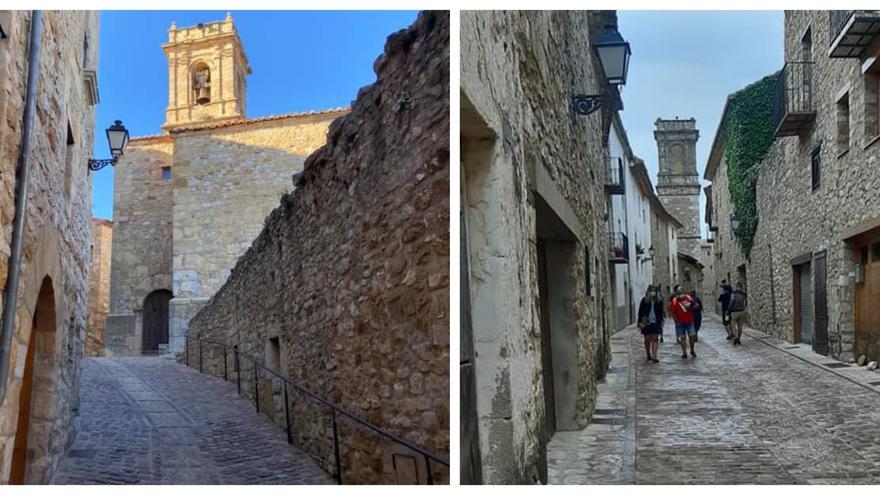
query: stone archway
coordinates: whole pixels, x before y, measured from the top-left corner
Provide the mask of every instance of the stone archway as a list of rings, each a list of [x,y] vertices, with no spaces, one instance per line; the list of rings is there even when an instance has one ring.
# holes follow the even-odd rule
[[[144,301],[142,312],[142,354],[155,354],[167,349],[169,341],[169,302],[172,298],[171,290],[159,289],[148,294]]]
[[[39,484],[44,483],[49,460],[47,456],[57,410],[57,396],[55,392],[55,360],[57,348],[57,323],[54,288],[51,277],[45,276],[42,281],[31,325],[19,398],[18,417],[9,480],[10,484]]]

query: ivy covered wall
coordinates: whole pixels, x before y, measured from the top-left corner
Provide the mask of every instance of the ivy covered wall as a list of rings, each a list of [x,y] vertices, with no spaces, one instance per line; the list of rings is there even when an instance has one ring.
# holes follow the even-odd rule
[[[725,120],[723,126],[729,192],[735,214],[740,220],[740,225],[736,233],[743,255],[748,259],[758,222],[755,187],[761,163],[774,141],[773,102],[774,85],[780,73],[775,73],[753,83],[730,96]]]

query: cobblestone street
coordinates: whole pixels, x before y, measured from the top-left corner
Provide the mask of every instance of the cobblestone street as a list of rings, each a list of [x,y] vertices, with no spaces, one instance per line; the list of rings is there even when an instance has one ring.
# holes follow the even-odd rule
[[[256,413],[251,403],[239,398],[234,385],[198,373],[167,358],[153,357],[131,358],[95,358],[83,360],[80,413],[77,437],[52,479],[53,484],[322,484],[333,481],[307,454],[287,444],[283,433],[267,418]]]
[[[547,447],[550,483],[725,484],[880,483],[880,406],[880,375],[814,353],[804,346],[793,345],[749,329],[744,335],[741,346],[731,346],[719,321],[713,318],[705,320],[695,358],[682,359],[670,325],[665,329],[666,342],[660,345],[660,364],[646,364],[639,330],[628,328],[614,336],[613,343],[614,358],[607,382],[600,385],[599,403],[591,425],[583,431],[558,433]]]

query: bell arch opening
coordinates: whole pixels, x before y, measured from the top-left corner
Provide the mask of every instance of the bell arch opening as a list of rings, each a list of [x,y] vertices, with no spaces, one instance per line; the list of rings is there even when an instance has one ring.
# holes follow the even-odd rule
[[[192,65],[191,74],[192,100],[196,105],[204,105],[210,103],[211,99],[211,70],[207,63],[200,61]]]

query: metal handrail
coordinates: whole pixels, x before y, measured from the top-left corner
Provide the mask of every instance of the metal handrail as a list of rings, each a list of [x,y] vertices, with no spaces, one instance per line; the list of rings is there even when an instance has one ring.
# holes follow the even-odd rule
[[[241,396],[240,357],[244,357],[254,363],[255,369],[259,368],[284,382],[286,429],[289,444],[293,444],[289,419],[289,402],[287,398],[287,385],[293,386],[297,390],[331,409],[336,472],[335,477],[338,483],[342,485],[342,469],[337,426],[336,415],[340,414],[359,424],[365,428],[391,441],[423,456],[425,463],[427,479],[426,483],[433,486],[433,475],[431,469],[431,461],[449,468],[449,461],[430,451],[409,442],[390,432],[386,431],[336,404],[313,393],[302,384],[271,369],[260,363],[257,358],[238,349],[238,345],[232,345],[234,359],[238,391]],[[224,381],[228,381],[228,374],[227,365],[229,345],[219,340],[185,335],[185,363],[189,368],[189,353],[190,339],[198,342],[199,372],[202,373],[203,362],[202,353],[202,343],[223,347],[224,353]],[[255,371],[255,404],[259,414],[259,389],[257,373]]]

